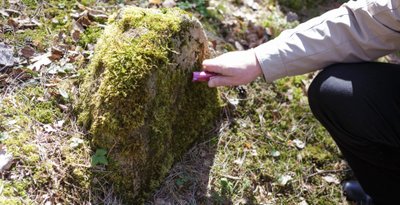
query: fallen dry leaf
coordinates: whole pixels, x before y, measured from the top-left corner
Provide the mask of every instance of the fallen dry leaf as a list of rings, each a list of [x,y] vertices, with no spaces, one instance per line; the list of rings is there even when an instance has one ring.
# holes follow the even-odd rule
[[[78,22],[77,21],[73,21],[73,29],[71,33],[71,36],[74,42],[78,42],[80,38],[81,32],[82,34],[85,30],[83,26]]]
[[[71,36],[74,42],[78,42],[79,41],[81,32],[78,30],[74,30],[71,32]]]
[[[35,49],[30,46],[25,46],[25,47],[21,49],[21,53],[23,57],[28,58],[32,58],[30,57],[34,56],[35,52]]]
[[[8,74],[0,74],[0,81],[4,79],[8,78]]]
[[[64,55],[63,51],[59,48],[55,47],[52,47],[51,50],[51,56],[50,54],[49,59],[53,61],[61,59]]]
[[[7,84],[7,80],[9,76],[8,74],[0,74],[0,87],[5,86]]]
[[[70,111],[69,110],[68,106],[62,104],[58,104],[58,106],[62,111],[66,112]]]
[[[24,17],[24,18],[13,19],[17,21],[17,27],[15,28],[22,29],[33,29],[41,26],[41,24],[37,19],[33,18]]]
[[[16,22],[18,21],[12,18],[9,18],[7,21],[7,25],[8,25],[14,28],[15,31],[19,26],[18,22]]]
[[[102,20],[106,20],[108,19],[108,15],[101,11],[97,10],[89,10],[88,15],[89,19],[93,21]]]
[[[245,142],[244,145],[245,148],[250,149],[252,146],[252,144],[248,142]]]
[[[81,13],[79,18],[78,18],[77,22],[85,28],[86,27],[90,26],[92,23],[89,18],[88,15],[88,11],[85,11]]]
[[[20,68],[15,68],[9,73],[10,77],[11,78],[7,78],[7,83],[11,83],[14,79],[23,80],[31,79],[32,77],[32,72],[27,72],[26,69]]]
[[[52,61],[48,58],[52,55],[51,54],[50,52],[43,54],[32,59],[33,64],[29,65],[28,68],[34,71],[38,71],[40,70],[42,66],[46,66],[50,64]]]
[[[330,174],[331,175],[323,176],[322,177],[326,182],[336,184],[340,184],[340,180],[334,175]]]

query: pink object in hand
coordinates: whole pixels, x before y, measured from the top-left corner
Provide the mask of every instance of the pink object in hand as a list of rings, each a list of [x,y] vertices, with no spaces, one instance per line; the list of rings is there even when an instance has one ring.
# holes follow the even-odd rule
[[[203,71],[199,72],[193,72],[193,80],[191,81],[196,82],[202,82],[209,81],[210,77],[215,76],[216,74],[211,72]]]

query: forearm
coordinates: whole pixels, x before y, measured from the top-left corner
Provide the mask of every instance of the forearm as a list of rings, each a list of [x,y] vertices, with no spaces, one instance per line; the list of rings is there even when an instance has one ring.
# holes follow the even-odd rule
[[[277,38],[255,48],[255,52],[258,60],[261,66],[266,80],[271,81],[283,77],[306,73],[322,68],[334,63],[343,62],[357,62],[375,59],[396,50],[400,47],[400,13],[399,9],[400,1],[396,0],[381,0],[379,1],[365,1],[349,2],[337,9],[328,12],[316,18],[310,20],[293,29],[285,31]]]

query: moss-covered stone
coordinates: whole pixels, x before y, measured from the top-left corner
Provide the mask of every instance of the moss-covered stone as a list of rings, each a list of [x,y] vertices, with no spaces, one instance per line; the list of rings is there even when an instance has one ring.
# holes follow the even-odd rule
[[[143,202],[147,195],[158,186],[176,160],[196,141],[212,129],[220,111],[221,105],[217,90],[208,88],[206,84],[191,83],[191,75],[193,71],[200,70],[202,60],[208,56],[206,38],[200,22],[189,14],[178,9],[167,9],[161,10],[132,8],[127,8],[110,18],[108,26],[98,41],[94,56],[88,68],[88,73],[82,86],[79,121],[88,129],[93,139],[94,147],[108,149],[107,179],[112,183],[126,203],[130,204]]]

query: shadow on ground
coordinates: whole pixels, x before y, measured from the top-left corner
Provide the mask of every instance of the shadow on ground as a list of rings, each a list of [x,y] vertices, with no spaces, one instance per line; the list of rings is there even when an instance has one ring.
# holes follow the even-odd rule
[[[206,205],[210,204],[219,204],[223,205],[228,204],[233,204],[229,196],[214,190],[209,190],[212,178],[210,178],[210,174],[214,161],[218,145],[217,144],[219,137],[215,135],[207,141],[196,144],[187,152],[179,162],[177,162],[171,170],[161,186],[148,201],[146,205],[190,204],[202,204]]]

